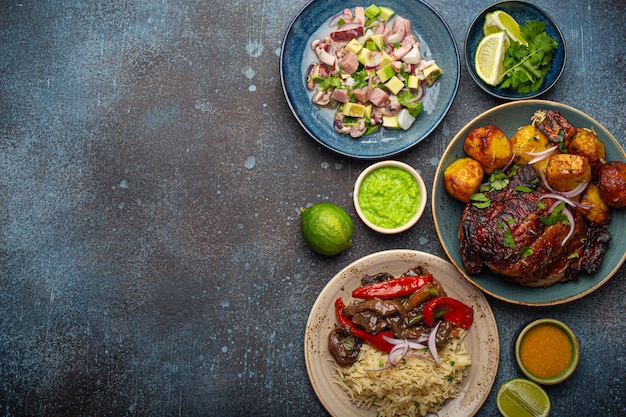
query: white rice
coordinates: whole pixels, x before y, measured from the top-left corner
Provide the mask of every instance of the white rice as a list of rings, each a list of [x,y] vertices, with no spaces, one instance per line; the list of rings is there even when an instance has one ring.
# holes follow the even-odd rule
[[[351,366],[343,367],[335,363],[335,382],[350,395],[351,401],[359,407],[367,409],[375,407],[378,417],[404,416],[415,417],[438,411],[447,399],[458,396],[460,392],[459,384],[467,372],[466,368],[472,363],[461,338],[451,339],[447,345],[438,350],[439,366],[434,363],[429,352],[412,350],[408,353],[421,355],[429,359],[408,356],[394,367],[380,371],[375,370],[387,365],[387,354],[377,350],[364,343],[358,361]]]

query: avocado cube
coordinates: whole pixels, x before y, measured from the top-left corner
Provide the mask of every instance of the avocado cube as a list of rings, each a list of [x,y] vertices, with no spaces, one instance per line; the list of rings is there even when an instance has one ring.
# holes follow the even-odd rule
[[[375,34],[370,36],[370,40],[375,44],[378,49],[382,51],[384,49],[385,43],[384,41],[383,34]]]
[[[372,19],[376,17],[380,12],[380,11],[379,7],[374,4],[371,4],[370,6],[366,8],[364,12],[366,17],[367,16],[370,19]]]
[[[344,115],[351,117],[364,117],[365,113],[365,106],[361,104],[357,103],[347,102],[349,103],[345,103],[343,107],[343,111]]]
[[[396,116],[383,116],[383,120],[382,123],[383,127],[398,129],[399,127],[398,117]]]
[[[423,71],[426,81],[430,87],[438,78],[440,78],[443,74],[443,73],[436,63],[433,62],[433,63],[426,67]]]
[[[390,79],[395,76],[395,72],[391,64],[388,64],[378,70],[377,73],[378,76],[383,83],[388,81]]]
[[[384,21],[387,22],[395,13],[396,12],[392,9],[387,7],[381,6],[379,8],[379,12],[378,16]]]
[[[382,54],[382,58],[379,64],[380,67],[382,67],[386,65],[391,64],[394,60],[388,53],[383,51]]]
[[[420,78],[414,75],[409,75],[408,79],[407,80],[407,87],[411,89],[418,89],[420,85]]]
[[[396,76],[394,74],[385,84],[385,86],[394,94],[398,94],[398,93],[401,89],[405,87],[404,83]]]
[[[345,47],[345,49],[354,53],[357,54],[360,52],[363,47],[363,46],[359,40],[355,38],[353,38]]]

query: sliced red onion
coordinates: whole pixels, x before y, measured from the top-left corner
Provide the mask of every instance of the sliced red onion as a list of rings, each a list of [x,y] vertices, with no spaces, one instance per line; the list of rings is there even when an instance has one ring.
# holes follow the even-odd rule
[[[393,345],[405,344],[406,342],[410,348],[417,349],[422,349],[427,347],[421,343],[427,341],[427,337],[421,337],[417,339],[397,339],[393,338],[383,335],[383,339],[389,343]]]
[[[568,208],[563,208],[562,212],[566,215],[570,223],[570,229],[568,233],[564,239],[561,244],[561,246],[564,246],[565,244],[572,235],[575,229],[574,217],[573,216],[571,212]]]
[[[389,363],[393,366],[396,366],[406,355],[409,349],[409,344],[405,339],[403,344],[395,345],[389,353],[388,358]]]
[[[394,346],[388,354],[388,361],[385,366],[377,369],[371,369],[367,371],[381,371],[395,366],[403,359],[408,356],[422,358],[422,359],[431,360],[421,355],[413,354],[408,354],[409,350],[414,349],[418,350],[428,348],[419,341],[427,341],[423,338],[415,339],[397,339],[383,336],[383,339]],[[439,324],[433,329],[428,337],[429,345],[428,349],[431,351],[431,355],[433,355],[430,345],[431,334],[435,334]],[[438,364],[436,346],[434,352],[435,363]]]
[[[538,169],[539,176],[545,188],[549,190],[552,193],[557,193],[548,183],[546,178],[545,175],[541,169]]]
[[[428,348],[430,353],[433,358],[434,362],[438,365],[439,365],[439,361],[438,354],[436,346],[436,336],[437,330],[441,322],[440,320],[431,331],[429,335],[428,342]]]
[[[564,196],[570,198],[575,197],[579,195],[587,188],[588,184],[588,182],[585,182],[581,183],[571,190],[566,192],[559,192]]]
[[[569,199],[561,195],[554,193],[546,193],[548,194],[544,194],[539,197],[539,201],[545,198],[550,198],[558,200],[563,202],[573,207],[575,207],[575,203]]]
[[[558,200],[563,202],[573,207],[579,207],[584,209],[588,209],[592,207],[592,206],[579,203],[572,200],[563,195],[554,193],[547,193],[549,194],[544,194],[539,197],[539,200],[546,198],[550,198]]]
[[[505,172],[513,162],[516,156],[516,149],[514,149],[512,155],[510,159],[502,169],[502,172]]]
[[[416,94],[417,96],[417,100],[421,100],[423,98],[425,90],[423,87],[421,82],[420,81],[419,86]]]
[[[525,154],[536,157],[527,162],[531,165],[535,163],[543,160],[549,157],[558,147],[559,146],[555,145],[543,151],[537,152],[525,152]]]

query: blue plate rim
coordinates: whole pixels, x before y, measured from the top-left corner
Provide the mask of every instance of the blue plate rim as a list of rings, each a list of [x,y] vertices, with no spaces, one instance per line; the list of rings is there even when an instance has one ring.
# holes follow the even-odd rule
[[[422,0],[412,0],[430,10],[444,27],[450,39],[452,46],[454,58],[456,64],[454,69],[455,73],[453,86],[450,93],[448,102],[441,113],[437,116],[436,120],[426,131],[406,145],[396,148],[392,148],[387,152],[368,154],[359,154],[342,150],[325,142],[323,139],[318,137],[301,119],[290,97],[290,88],[285,78],[284,68],[285,66],[285,46],[288,41],[293,28],[304,13],[315,3],[322,0],[311,0],[300,9],[288,26],[282,41],[279,60],[281,84],[284,96],[293,115],[305,132],[318,143],[326,148],[345,156],[363,160],[370,160],[383,159],[400,153],[409,149],[428,137],[441,123],[454,102],[459,88],[461,76],[461,60],[458,46],[452,30],[441,14],[434,9],[430,4]],[[342,6],[338,4],[338,10]]]
[[[505,0],[494,3],[482,10],[474,19],[469,26],[465,36],[464,45],[464,57],[468,71],[471,77],[480,88],[491,95],[498,98],[512,101],[536,98],[546,93],[553,88],[561,77],[565,69],[567,61],[567,48],[565,38],[560,28],[555,21],[545,10],[538,6],[528,2],[524,1]],[[563,62],[558,72],[550,84],[536,92],[530,92],[525,94],[513,93],[515,92],[508,93],[497,87],[488,86],[476,74],[473,67],[473,55],[468,50],[468,42],[475,26],[481,22],[487,13],[511,4],[532,9],[543,15],[553,27],[559,38],[558,40],[562,46],[563,52]]]

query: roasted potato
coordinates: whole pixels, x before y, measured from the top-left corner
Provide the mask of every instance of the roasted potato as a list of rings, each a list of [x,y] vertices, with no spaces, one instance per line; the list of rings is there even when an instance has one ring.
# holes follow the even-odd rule
[[[581,209],[583,214],[590,222],[601,225],[610,223],[610,209],[606,203],[601,199],[599,187],[592,183],[591,182],[581,196],[580,203],[586,206],[590,206],[590,208]]]
[[[527,125],[519,128],[510,140],[511,148],[515,155],[514,160],[517,165],[526,164],[536,156],[530,155],[527,152],[536,153],[544,151],[554,146],[545,135],[534,126],[532,125]]]
[[[572,190],[582,183],[588,183],[592,178],[590,165],[587,159],[583,156],[571,154],[565,154],[559,153],[549,157],[545,170],[545,177],[547,182],[554,190],[564,192]]]
[[[474,130],[470,131],[464,142],[464,149],[466,154],[481,164],[485,173],[490,174],[495,170],[503,167],[512,159],[512,151],[510,142],[504,133],[496,126],[489,125],[473,129]]]
[[[476,192],[480,186],[482,182],[484,174],[484,170],[481,164],[477,161],[469,157],[464,157],[456,160],[447,167],[444,172],[444,187],[451,196],[463,202],[468,203],[472,194]]]
[[[597,180],[601,198],[609,207],[616,208],[626,207],[626,163],[619,161],[613,161],[607,163],[598,169]]]
[[[591,167],[592,175],[595,177],[599,168],[605,163],[605,149],[603,143],[591,129],[581,128],[577,128],[575,134],[565,143],[568,153],[581,155],[587,158]]]

